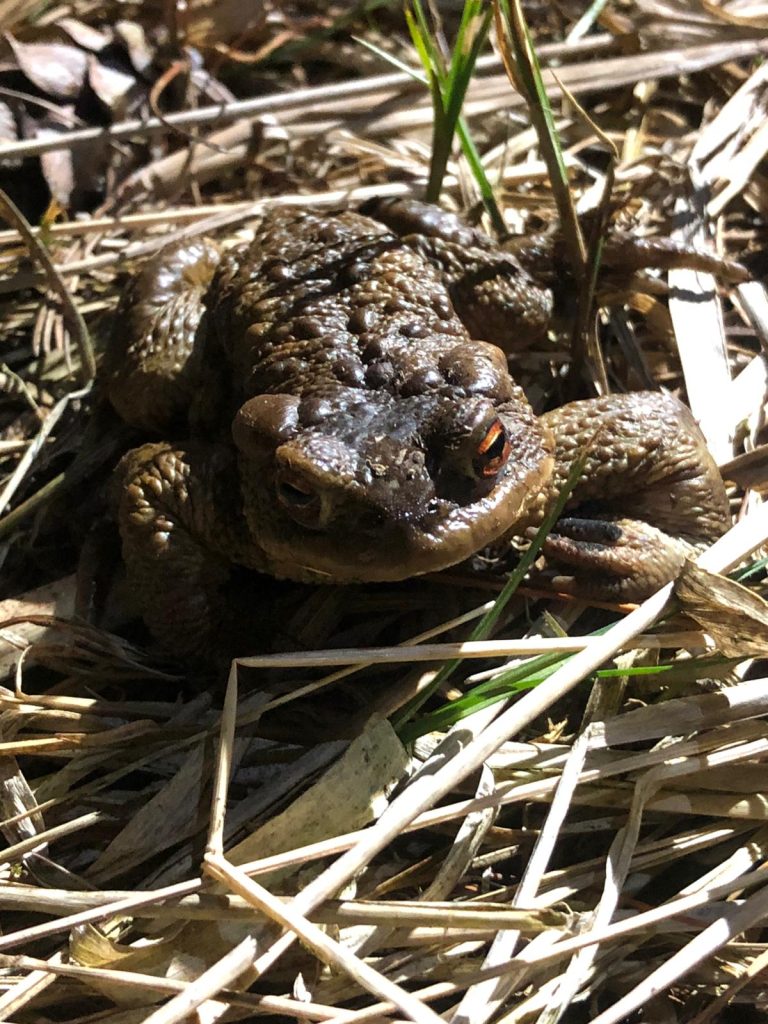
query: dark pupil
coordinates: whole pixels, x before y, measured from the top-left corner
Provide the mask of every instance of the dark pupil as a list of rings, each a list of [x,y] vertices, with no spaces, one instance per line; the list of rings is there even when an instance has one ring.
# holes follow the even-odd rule
[[[314,498],[313,494],[304,491],[286,482],[281,482],[279,488],[281,497],[286,503],[298,506],[306,506],[311,503]]]
[[[484,456],[489,462],[503,457],[506,441],[504,429],[493,428],[497,431],[496,436],[488,448],[484,451]]]

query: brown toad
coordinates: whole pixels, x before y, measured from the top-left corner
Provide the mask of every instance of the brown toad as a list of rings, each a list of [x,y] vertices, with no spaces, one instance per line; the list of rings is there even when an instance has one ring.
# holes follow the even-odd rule
[[[512,254],[499,251],[489,238],[425,204],[400,201],[375,210],[391,227],[360,213],[278,209],[263,218],[252,243],[223,254],[207,239],[168,249],[144,267],[125,299],[107,360],[106,379],[111,402],[125,420],[160,436],[190,439],[146,444],[125,456],[116,479],[124,561],[146,621],[164,648],[187,654],[204,649],[221,615],[218,593],[232,563],[291,579],[338,583],[397,580],[451,566],[497,540],[535,526],[557,494],[579,445],[603,427],[570,504],[589,508],[589,519],[562,519],[546,550],[549,557],[574,567],[580,587],[626,600],[640,597],[674,576],[687,552],[721,535],[730,520],[723,484],[688,409],[666,394],[646,392],[574,403],[537,418],[508,371],[504,349],[518,347],[545,331],[552,309],[551,291],[535,283]]]

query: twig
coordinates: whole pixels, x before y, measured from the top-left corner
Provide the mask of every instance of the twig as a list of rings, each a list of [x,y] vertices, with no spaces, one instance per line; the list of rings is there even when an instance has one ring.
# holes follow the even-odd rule
[[[289,904],[283,903],[262,886],[252,880],[240,869],[230,864],[223,858],[207,854],[205,858],[205,868],[211,876],[226,884],[254,906],[292,932],[324,962],[346,972],[360,985],[372,993],[389,1001],[402,1013],[418,1024],[441,1024],[441,1018],[417,998],[389,980],[328,936],[320,927],[308,921]]]
[[[14,225],[21,235],[33,260],[37,260],[43,268],[49,286],[58,296],[62,304],[62,313],[80,353],[82,369],[82,383],[86,385],[95,378],[96,365],[88,329],[69,291],[43,243],[33,232],[27,220],[5,191],[0,188],[0,209],[6,218]]]
[[[355,664],[362,661],[371,664],[385,664],[451,660],[457,658],[483,658],[529,656],[557,652],[566,654],[586,650],[603,638],[591,636],[570,636],[513,640],[478,641],[371,648],[338,649],[272,654],[238,658],[236,662],[244,667],[264,669],[273,668],[292,668]],[[634,636],[619,648],[634,647],[653,649],[700,646],[705,640],[702,631],[693,630]]]
[[[132,119],[115,124],[106,129],[90,128],[60,134],[54,138],[16,142],[0,146],[0,158],[18,159],[97,141],[109,142],[132,137],[166,131],[170,128],[218,125],[244,117],[257,118],[265,114],[273,114],[336,99],[343,101],[383,90],[394,91],[406,88],[419,88],[408,73],[395,72],[362,78],[358,80],[347,78],[336,84],[309,87],[282,94],[258,97],[168,114],[163,118]],[[542,55],[556,57],[576,53],[593,53],[614,47],[615,41],[610,34],[600,34],[571,47],[560,43],[541,46]],[[478,59],[478,68],[485,70],[500,66],[495,54]]]
[[[616,653],[621,645],[631,640],[658,618],[666,608],[674,586],[669,583],[607,632],[593,645],[576,655],[537,688],[525,694],[514,706],[499,717],[474,741],[458,751],[454,758],[435,774],[418,779],[388,807],[376,824],[364,834],[358,843],[301,891],[294,899],[295,908],[305,914],[339,890],[421,813],[431,807],[474,771],[501,746],[573,688],[587,675]],[[698,563],[713,571],[728,569],[768,539],[768,506],[764,506],[736,526],[701,557]],[[292,937],[284,935],[258,957],[254,966],[261,974],[276,962],[292,943]]]
[[[0,493],[0,513],[2,513],[11,501],[17,489],[31,467],[41,448],[70,402],[86,396],[90,390],[90,384],[84,388],[68,394],[58,401],[50,411],[36,436],[29,445]]]

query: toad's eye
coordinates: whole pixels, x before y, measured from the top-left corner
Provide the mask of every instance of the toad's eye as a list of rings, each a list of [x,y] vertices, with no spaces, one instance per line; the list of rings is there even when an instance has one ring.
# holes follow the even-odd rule
[[[490,425],[476,448],[473,460],[473,466],[478,476],[488,478],[496,476],[508,459],[511,447],[506,430],[500,419],[495,418]]]

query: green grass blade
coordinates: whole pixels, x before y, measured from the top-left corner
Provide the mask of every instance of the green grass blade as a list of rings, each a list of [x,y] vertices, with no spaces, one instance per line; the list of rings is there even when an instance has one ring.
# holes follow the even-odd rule
[[[428,79],[434,66],[427,36],[426,38],[423,33],[420,25],[410,8],[406,8],[405,13],[406,22],[413,43]]]
[[[485,40],[490,24],[491,11],[488,10],[476,30],[474,37],[467,52],[460,55],[458,45],[454,51],[454,56],[444,92],[446,111],[454,126],[458,120],[471,79],[479,52]]]
[[[464,119],[459,117],[457,128],[457,132],[463,153],[478,186],[484,205],[493,225],[494,230],[501,236],[505,235],[507,230],[506,225],[495,198],[493,188],[487,176],[479,153],[476,148]]]
[[[541,684],[572,655],[552,654],[533,658],[473,688],[461,697],[407,724],[400,732],[400,739],[406,743],[432,731],[446,731],[463,719],[481,709]],[[671,662],[654,665],[601,669],[595,672],[593,678],[605,681],[618,678],[635,678],[662,677],[667,688],[680,680],[686,683],[710,676],[714,670],[719,671],[739,663],[740,659],[714,655],[684,662]],[[589,635],[596,637],[603,634],[608,626]]]
[[[405,12],[406,21],[419,58],[428,76],[434,114],[430,168],[425,197],[429,202],[438,202],[453,147],[454,138],[458,132],[460,141],[496,230],[503,231],[504,224],[494,200],[491,187],[465,125],[460,125],[460,114],[478,56],[487,36],[491,14],[490,10],[484,10],[482,0],[465,0],[456,42],[447,67],[439,48],[431,32],[421,0],[412,0]]]
[[[444,63],[436,57],[437,47],[424,32],[428,30],[423,9],[419,4],[413,11],[407,8],[405,16],[411,37],[425,73],[421,73],[367,40],[355,36],[356,41],[399,70],[430,88],[435,119],[427,198],[431,201],[438,200],[448,162],[453,134],[457,135],[464,156],[478,187],[485,208],[497,233],[503,236],[506,227],[480,156],[466,124],[460,113],[477,59],[487,36],[492,11],[483,11],[482,0],[468,0],[465,6],[456,46],[452,58],[447,81],[441,81],[439,69]],[[469,28],[479,16],[483,21],[470,38],[467,33]],[[447,146],[439,144],[438,140],[450,132],[451,137]],[[449,113],[445,108],[446,96],[451,106]],[[450,122],[455,121],[455,127],[451,131]]]
[[[466,0],[462,11],[462,15],[450,59],[445,82],[447,96],[451,95],[456,88],[459,77],[463,75],[468,64],[471,74],[474,64],[470,54],[475,44],[483,42],[483,24],[478,28],[477,22],[481,20],[485,22],[485,32],[490,24],[490,10],[483,13],[482,4],[476,0]]]
[[[538,530],[528,549],[523,555],[515,569],[510,573],[506,583],[493,605],[480,620],[468,638],[472,641],[486,639],[494,628],[507,605],[535,560],[548,534],[561,514],[574,487],[583,472],[587,457],[597,435],[594,436],[582,448],[571,466],[566,480],[555,503]],[[461,663],[461,659],[454,659],[444,664],[429,685],[400,712],[394,723],[398,731],[423,705],[438,688],[443,685]]]
[[[529,30],[519,0],[494,0],[497,35],[501,54],[509,76],[520,89],[527,103],[532,123],[536,131],[543,158],[547,166],[573,273],[578,283],[584,279],[586,249],[570,191],[567,171],[555,125],[554,118]]]
[[[426,75],[411,67],[392,54],[389,53],[375,44],[359,36],[352,36],[353,41],[359,45],[367,49],[381,59],[386,61],[399,70],[408,75],[414,80],[426,86],[429,84]]]

